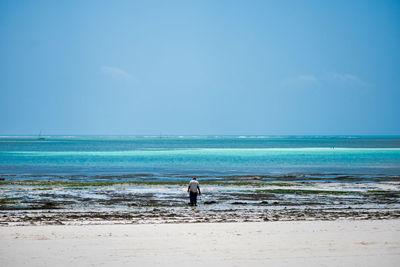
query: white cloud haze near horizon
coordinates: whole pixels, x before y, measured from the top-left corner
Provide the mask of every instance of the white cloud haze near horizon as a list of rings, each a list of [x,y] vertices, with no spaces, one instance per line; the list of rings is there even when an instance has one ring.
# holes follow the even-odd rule
[[[102,65],[101,70],[106,76],[109,76],[118,80],[130,80],[132,77],[133,76],[126,71],[120,68],[107,66],[103,66]]]

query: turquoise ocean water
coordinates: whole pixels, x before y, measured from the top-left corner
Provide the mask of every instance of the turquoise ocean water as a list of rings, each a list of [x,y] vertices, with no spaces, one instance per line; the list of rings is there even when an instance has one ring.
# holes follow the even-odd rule
[[[177,179],[178,175],[195,175],[213,177],[228,175],[286,175],[321,174],[338,175],[349,174],[353,175],[390,176],[400,175],[400,137],[330,136],[254,137],[256,136],[182,137],[173,136],[167,137],[139,137],[90,137],[74,136],[70,137],[50,136],[42,140],[36,137],[0,137],[0,176],[37,178],[50,176],[77,177],[81,179],[89,179],[94,176],[121,177],[125,174],[142,174],[159,179]]]

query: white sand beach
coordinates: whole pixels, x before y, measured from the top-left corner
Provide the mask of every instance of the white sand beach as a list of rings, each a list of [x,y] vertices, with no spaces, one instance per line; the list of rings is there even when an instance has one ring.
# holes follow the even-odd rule
[[[362,221],[338,220],[340,221],[304,221],[251,223],[207,223],[124,225],[38,226],[20,226],[0,227],[0,266],[151,266],[155,265],[166,266],[382,266],[397,266],[400,261],[400,220]]]

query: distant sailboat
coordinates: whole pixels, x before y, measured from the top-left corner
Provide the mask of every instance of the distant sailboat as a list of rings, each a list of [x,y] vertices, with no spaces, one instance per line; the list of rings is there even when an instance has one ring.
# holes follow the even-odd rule
[[[41,134],[41,130],[38,137],[38,140],[45,140],[45,137],[42,137]]]

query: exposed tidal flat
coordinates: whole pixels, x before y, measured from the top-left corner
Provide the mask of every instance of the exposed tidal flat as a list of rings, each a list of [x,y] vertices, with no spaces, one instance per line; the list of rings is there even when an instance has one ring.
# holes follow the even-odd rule
[[[39,138],[33,137],[0,137],[0,225],[84,224],[126,224],[202,222],[249,222],[270,221],[364,219],[396,219],[400,217],[400,137],[347,137],[339,136],[317,137],[303,136],[281,137],[172,137],[165,138],[147,137],[56,137]],[[194,176],[198,177],[203,193],[196,208],[188,206],[187,182]]]
[[[140,174],[126,175],[118,176],[102,176],[83,177],[55,176],[38,179],[34,179],[20,175],[3,176],[4,180],[0,182],[0,224],[5,225],[83,224],[123,224],[208,222],[241,222],[354,219],[358,220],[373,219],[400,219],[400,176],[379,177],[366,175],[315,174],[309,175],[270,175],[258,176],[250,175],[210,177],[199,177],[202,193],[197,207],[188,207],[187,183],[188,178],[183,179],[183,175],[174,174],[166,181]]]

